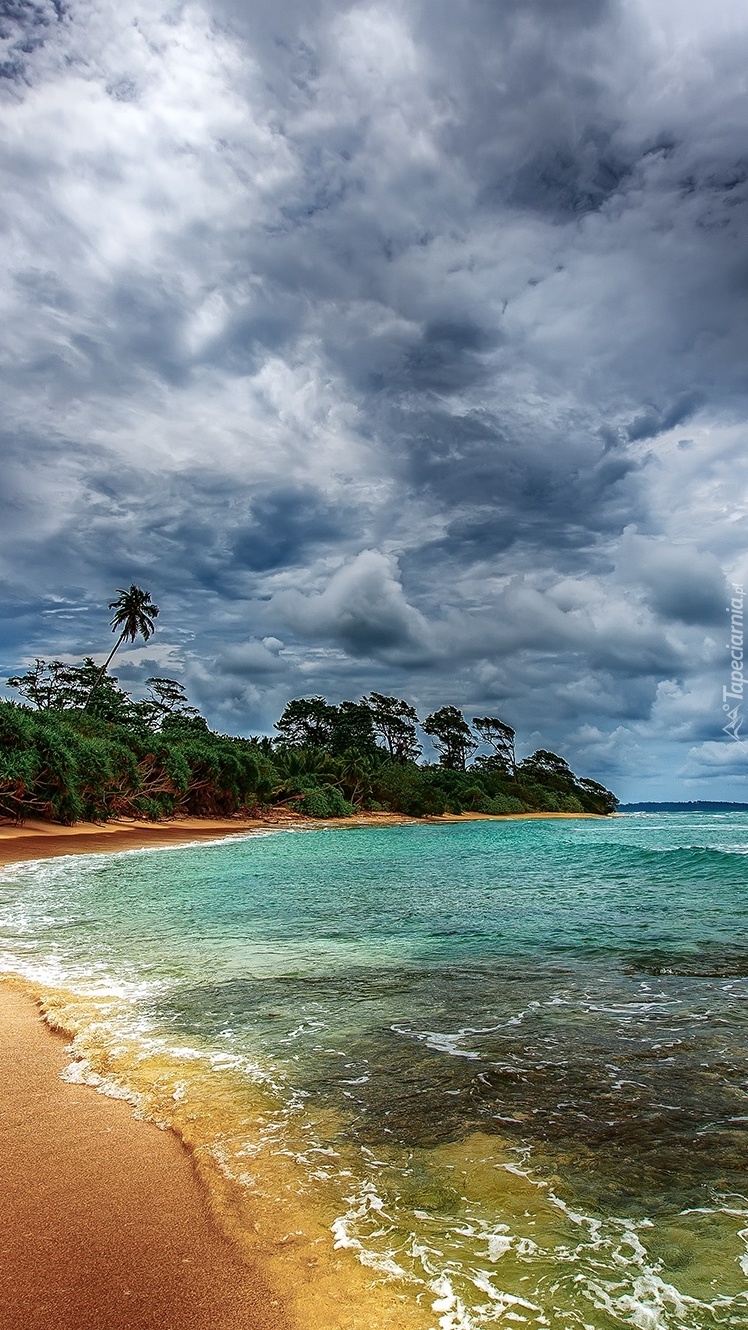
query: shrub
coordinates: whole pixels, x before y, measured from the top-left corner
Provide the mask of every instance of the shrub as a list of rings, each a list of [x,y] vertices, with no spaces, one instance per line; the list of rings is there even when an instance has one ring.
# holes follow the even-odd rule
[[[334,818],[351,816],[354,810],[336,787],[317,787],[306,794],[296,805],[298,811],[308,816],[316,818]]]
[[[439,815],[446,811],[446,800],[442,792],[432,787],[424,777],[424,771],[411,762],[401,763],[394,762],[385,765],[374,781],[374,796],[388,810],[414,817]]]
[[[488,812],[494,815],[506,815],[522,813],[527,811],[527,805],[517,798],[509,795],[498,795],[493,798],[486,801],[487,806],[484,811]]]

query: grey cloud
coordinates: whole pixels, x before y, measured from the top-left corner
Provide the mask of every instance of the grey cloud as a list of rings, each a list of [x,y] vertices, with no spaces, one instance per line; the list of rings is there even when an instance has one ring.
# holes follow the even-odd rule
[[[152,586],[192,687],[227,727],[268,726],[290,692],[401,691],[429,707],[448,696],[487,711],[504,705],[560,746],[584,723],[608,736],[618,722],[651,727],[635,739],[675,758],[653,712],[662,679],[699,681],[699,706],[719,693],[722,576],[744,557],[741,442],[732,430],[745,414],[745,67],[748,27],[706,29],[680,14],[678,46],[658,43],[650,13],[612,0],[434,0],[434,4],[218,0],[170,13],[71,2],[66,11],[20,1],[0,9],[1,39],[24,66],[8,97],[12,147],[3,160],[2,197],[15,203],[5,230],[4,396],[9,424],[2,446],[6,508],[0,570],[17,610],[2,639],[9,672],[24,651],[98,650],[111,586],[131,577]],[[602,764],[613,761],[605,741],[567,740]],[[85,606],[81,616],[42,615],[52,599]],[[685,423],[694,446],[683,450],[668,435]]]
[[[689,625],[723,625],[730,594],[724,573],[713,553],[700,550],[691,544],[674,545],[641,536],[632,531],[627,531],[621,543],[618,564],[622,576],[628,582],[635,580],[643,586],[649,603],[655,612],[666,619],[678,620]]]
[[[237,531],[232,542],[233,557],[240,567],[247,567],[261,571],[301,561],[314,546],[334,542],[351,533],[353,513],[333,505],[311,489],[279,489],[266,495],[250,500],[243,529]]]
[[[61,0],[41,0],[40,4],[31,0],[0,0],[0,79],[12,81],[22,80],[27,73],[28,58],[47,38],[47,30],[56,22],[61,22],[65,14],[65,6]]]
[[[649,406],[630,423],[626,431],[628,439],[632,441],[651,439],[689,421],[703,403],[703,394],[695,391],[684,395],[668,409],[663,411],[654,406]]]
[[[376,550],[364,550],[350,563],[337,570],[323,589],[305,596],[295,591],[282,591],[274,599],[274,609],[303,637],[321,638],[339,642],[353,655],[387,655],[401,651],[427,656],[430,630],[423,616],[406,601],[395,561]]]
[[[217,662],[218,670],[224,674],[242,677],[252,678],[278,674],[282,666],[277,653],[282,644],[271,638],[264,641],[251,641],[235,645],[222,653]]]

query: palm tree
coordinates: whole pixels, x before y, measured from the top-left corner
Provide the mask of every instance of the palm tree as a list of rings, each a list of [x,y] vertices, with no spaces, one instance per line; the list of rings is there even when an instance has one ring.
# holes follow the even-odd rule
[[[85,705],[87,709],[116,652],[124,641],[135,641],[139,635],[146,641],[152,636],[155,630],[154,619],[159,615],[159,609],[151,600],[150,593],[131,583],[128,590],[118,588],[118,598],[108,604],[114,612],[110,625],[113,632],[121,629],[119,636],[106,661],[99,671]]]

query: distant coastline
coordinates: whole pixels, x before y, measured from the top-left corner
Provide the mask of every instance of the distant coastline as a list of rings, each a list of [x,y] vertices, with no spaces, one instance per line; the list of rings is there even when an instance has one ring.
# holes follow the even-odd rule
[[[680,812],[684,813],[703,812],[707,813],[748,811],[748,803],[739,802],[721,801],[695,800],[697,801],[641,802],[620,804],[618,808],[619,813],[636,812]]]

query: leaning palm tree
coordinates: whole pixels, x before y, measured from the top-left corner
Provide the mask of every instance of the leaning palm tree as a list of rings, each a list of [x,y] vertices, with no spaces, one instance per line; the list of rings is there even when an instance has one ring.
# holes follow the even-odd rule
[[[109,608],[115,611],[110,624],[112,631],[121,630],[117,640],[105,663],[101,668],[93,684],[85,705],[87,709],[116,652],[124,641],[135,641],[139,635],[146,642],[155,631],[154,619],[159,615],[159,609],[151,600],[150,593],[131,583],[129,590],[119,589],[117,599],[109,603]]]

